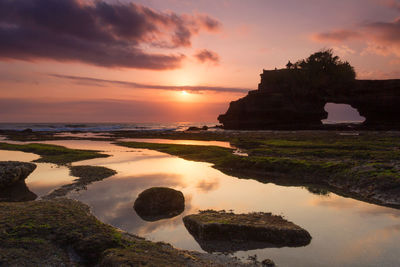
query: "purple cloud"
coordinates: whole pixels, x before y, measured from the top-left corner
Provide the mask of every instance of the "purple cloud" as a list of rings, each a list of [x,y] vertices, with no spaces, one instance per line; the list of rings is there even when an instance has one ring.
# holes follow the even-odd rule
[[[368,23],[364,23],[354,27],[354,29],[350,30],[345,29],[329,31],[312,35],[312,40],[320,42],[331,43],[345,43],[349,41],[356,40],[360,42],[364,42],[366,46],[362,53],[372,53],[385,56],[393,55],[397,58],[400,58],[400,17],[392,21],[379,21]],[[395,4],[395,2],[387,2],[390,3]]]
[[[90,64],[107,67],[122,67],[148,69],[171,69],[178,68],[185,57],[181,54],[168,54],[145,52],[141,47],[148,46],[167,48],[187,47],[191,45],[191,38],[201,30],[214,31],[219,30],[220,22],[206,15],[180,15],[170,12],[161,12],[133,3],[123,4],[118,2],[113,4],[102,1],[95,1],[91,2],[75,0],[1,0],[0,5],[0,60],[14,59],[25,60],[49,59],[61,61],[78,61]]]
[[[212,92],[223,93],[221,92],[242,93],[246,93],[252,89],[231,87],[209,86],[181,86],[157,85],[140,83],[123,81],[113,80],[109,80],[86,77],[74,76],[55,74],[49,74],[49,76],[70,80],[79,83],[84,83],[89,85],[102,87],[111,85],[132,88],[144,89],[155,90],[180,91],[184,90],[193,93],[201,93],[205,91]]]
[[[194,56],[200,63],[210,62],[214,64],[219,64],[220,59],[218,54],[215,52],[205,49],[198,51]]]

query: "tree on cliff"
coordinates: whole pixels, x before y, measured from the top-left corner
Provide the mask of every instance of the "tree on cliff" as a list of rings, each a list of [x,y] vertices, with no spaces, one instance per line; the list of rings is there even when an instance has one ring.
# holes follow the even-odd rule
[[[333,83],[338,83],[349,82],[355,80],[356,74],[354,68],[346,61],[341,61],[339,57],[334,55],[332,49],[327,49],[315,53],[311,55],[306,59],[300,60],[294,64],[294,68],[300,69],[304,75],[303,77],[305,82],[315,87],[319,87]]]

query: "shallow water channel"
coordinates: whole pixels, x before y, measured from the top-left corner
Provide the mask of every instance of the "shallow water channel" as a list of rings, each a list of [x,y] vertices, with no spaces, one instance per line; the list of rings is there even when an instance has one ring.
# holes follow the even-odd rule
[[[68,197],[76,199],[89,205],[95,215],[102,221],[129,232],[134,233],[154,241],[165,241],[179,248],[192,250],[203,251],[201,247],[185,228],[182,222],[182,216],[205,209],[232,210],[237,213],[258,211],[269,212],[280,215],[306,229],[313,236],[309,246],[293,248],[269,248],[237,252],[233,254],[246,260],[249,255],[257,255],[257,259],[271,258],[279,266],[400,266],[400,210],[370,204],[349,198],[345,198],[332,193],[325,195],[316,195],[301,187],[279,186],[271,183],[265,184],[252,180],[240,179],[226,175],[213,168],[211,164],[185,160],[159,152],[143,149],[133,149],[117,146],[108,142],[98,141],[74,140],[72,141],[48,141],[43,143],[62,145],[71,148],[102,150],[112,157],[95,159],[77,162],[72,165],[92,165],[103,166],[116,170],[118,174],[102,181],[89,185],[86,190],[70,193]],[[182,191],[185,197],[185,211],[179,216],[154,222],[143,221],[133,210],[133,204],[138,194],[144,190],[154,186],[166,186]],[[40,196],[45,195],[62,185],[70,183],[76,178],[69,176],[67,167],[58,167],[52,164],[39,163],[37,168],[26,181],[30,190]],[[0,150],[0,160],[11,160],[30,161],[39,157],[35,154]],[[214,145],[229,146],[229,143],[222,144],[208,143]],[[183,142],[169,140],[175,143]]]

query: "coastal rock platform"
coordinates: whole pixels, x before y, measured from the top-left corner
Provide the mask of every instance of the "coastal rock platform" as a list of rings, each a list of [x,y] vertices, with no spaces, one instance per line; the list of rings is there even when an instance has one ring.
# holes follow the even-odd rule
[[[183,219],[185,226],[192,235],[209,251],[224,251],[213,241],[224,241],[220,244],[224,244],[227,241],[233,244],[228,250],[244,250],[253,249],[264,247],[282,247],[287,246],[291,247],[304,246],[309,244],[311,240],[311,236],[306,230],[295,224],[286,220],[280,216],[260,212],[245,214],[236,214],[229,212],[222,211],[206,210],[196,214],[185,216]],[[249,244],[249,248],[246,249],[246,243]],[[237,247],[235,243],[239,244]]]

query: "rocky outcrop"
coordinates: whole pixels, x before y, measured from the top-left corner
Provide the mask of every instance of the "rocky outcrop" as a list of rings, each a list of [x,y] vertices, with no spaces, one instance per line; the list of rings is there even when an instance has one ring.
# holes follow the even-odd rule
[[[215,251],[226,252],[255,249],[270,247],[280,247],[287,246],[292,247],[308,245],[311,240],[311,236],[307,231],[293,223],[286,220],[279,216],[272,215],[271,213],[261,213],[237,214],[220,211],[206,210],[208,211],[202,211],[198,214],[190,215],[183,217],[184,225],[200,244],[204,250],[211,252]]]
[[[400,80],[356,80],[348,82],[340,82],[321,87],[305,83],[299,79],[298,70],[291,69],[263,71],[258,90],[250,91],[247,96],[236,101],[231,102],[228,111],[224,114],[219,116],[218,119],[226,129],[323,129],[321,120],[326,119],[328,115],[324,109],[325,103],[337,103],[348,104],[359,111],[360,115],[367,118],[361,127],[380,129],[400,129],[399,117],[400,113]]]
[[[89,207],[77,201],[66,199],[59,199],[50,201],[33,201],[18,203],[0,203],[0,266],[132,266],[251,266],[236,259],[222,255],[211,255],[183,250],[179,250],[166,243],[159,242],[155,243],[134,235],[123,232],[99,221],[90,213]]]
[[[200,128],[201,127],[191,126],[185,131],[206,131],[208,130],[208,126],[204,126]]]
[[[36,166],[35,164],[15,161],[4,161],[0,162],[0,189],[4,189],[5,188],[13,185],[17,183],[25,180],[28,176],[31,173],[35,170]]]
[[[160,187],[153,187],[146,190],[140,193],[134,204],[134,208],[137,214],[143,219],[149,221],[154,221],[167,218],[171,218],[176,216],[183,212],[185,207],[185,201],[182,192],[170,188]]]

